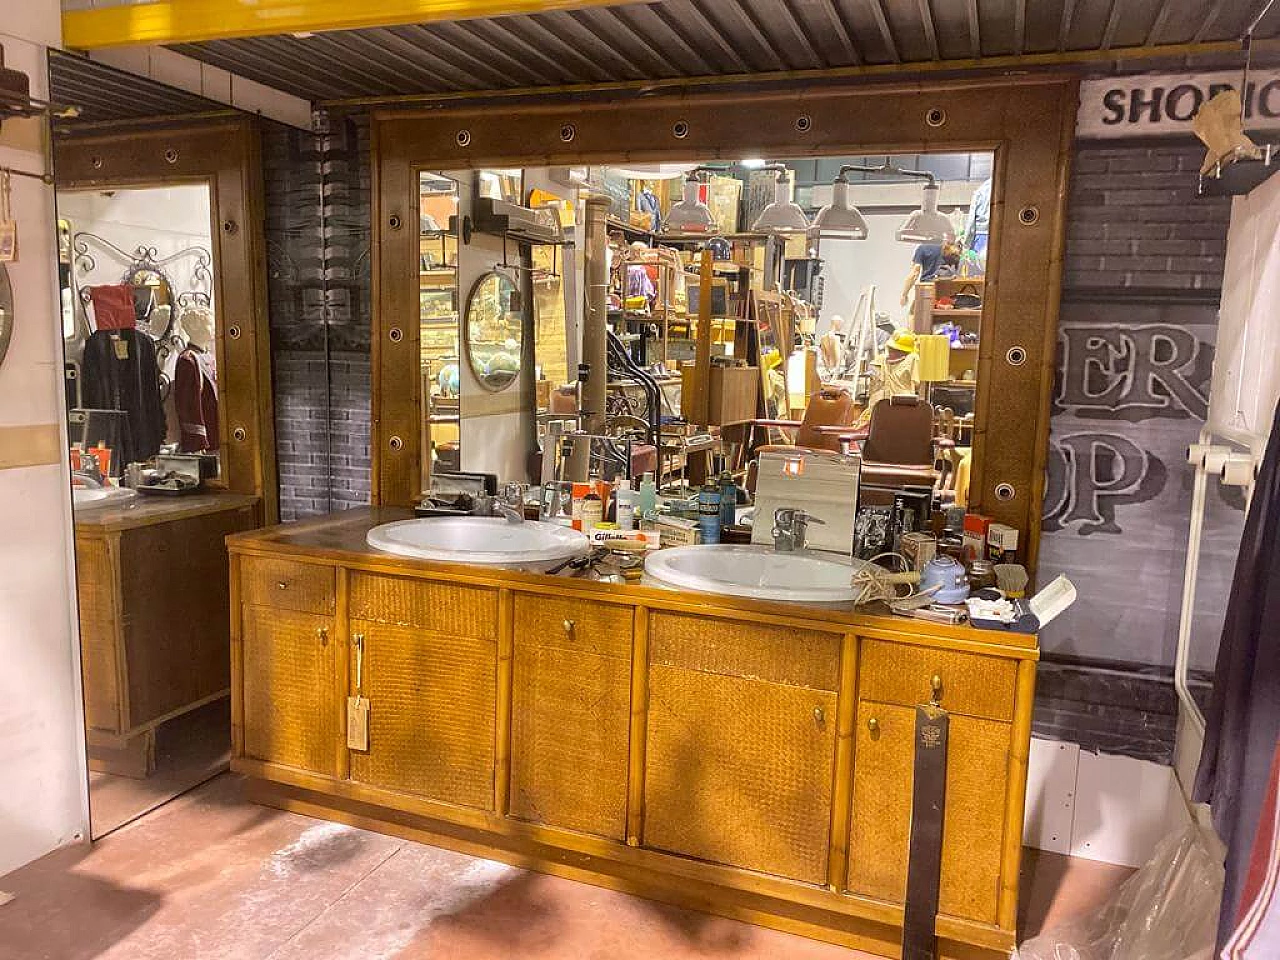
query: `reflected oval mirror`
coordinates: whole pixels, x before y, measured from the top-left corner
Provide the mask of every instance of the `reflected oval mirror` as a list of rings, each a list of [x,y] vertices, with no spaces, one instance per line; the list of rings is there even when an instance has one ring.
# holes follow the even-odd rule
[[[0,365],[4,360],[11,340],[14,316],[12,289],[6,267],[0,262]]]
[[[511,278],[496,272],[490,272],[483,275],[472,288],[466,304],[464,331],[468,360],[474,376],[487,390],[500,391],[510,385],[518,376],[521,364],[524,312],[520,292]]]

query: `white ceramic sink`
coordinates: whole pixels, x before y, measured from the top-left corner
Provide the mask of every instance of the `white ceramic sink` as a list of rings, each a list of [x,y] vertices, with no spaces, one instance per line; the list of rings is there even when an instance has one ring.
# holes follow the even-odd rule
[[[106,506],[118,506],[133,500],[137,497],[136,491],[127,488],[104,487],[100,488],[72,487],[73,509],[82,510]]]
[[[849,603],[855,598],[850,576],[865,563],[814,551],[789,553],[775,552],[771,546],[726,544],[683,547],[659,550],[645,560],[645,575],[660,584],[681,589],[757,599],[818,604]]]
[[[465,517],[441,517],[404,520],[378,526],[369,531],[366,540],[371,547],[403,556],[435,561],[517,567],[521,569],[542,570],[564,560],[583,555],[589,551],[590,542],[584,534],[559,525],[537,521],[512,523],[503,518]]]

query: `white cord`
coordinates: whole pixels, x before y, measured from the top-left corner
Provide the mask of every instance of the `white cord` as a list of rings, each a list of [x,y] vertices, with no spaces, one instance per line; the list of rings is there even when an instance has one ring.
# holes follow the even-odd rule
[[[863,568],[852,574],[851,585],[860,589],[854,600],[855,607],[874,601],[890,601],[904,599],[914,595],[920,576],[918,572],[910,570],[909,561],[899,553],[885,552],[872,557]],[[893,572],[877,565],[876,561],[886,558],[893,558],[899,561],[904,569],[900,572]],[[899,592],[899,587],[906,587],[906,593]]]

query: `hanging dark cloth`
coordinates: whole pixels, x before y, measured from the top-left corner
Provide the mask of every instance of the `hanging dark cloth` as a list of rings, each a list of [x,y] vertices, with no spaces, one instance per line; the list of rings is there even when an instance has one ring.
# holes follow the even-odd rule
[[[82,402],[86,408],[124,411],[125,415],[119,450],[113,451],[113,464],[122,469],[128,463],[149,459],[157,454],[164,439],[166,424],[160,397],[159,378],[154,346],[149,336],[136,330],[100,331],[91,334],[85,346],[81,378]]]
[[[1270,769],[1280,735],[1280,412],[1278,408],[1255,487],[1241,542],[1216,665],[1212,695],[1206,718],[1205,740],[1194,791],[1195,800],[1211,804],[1213,822],[1228,851],[1218,947],[1222,947],[1234,927],[1254,839],[1269,783]]]
[[[213,356],[190,346],[178,357],[172,394],[180,432],[179,448],[182,452],[191,453],[217,450],[219,446],[218,400]]]

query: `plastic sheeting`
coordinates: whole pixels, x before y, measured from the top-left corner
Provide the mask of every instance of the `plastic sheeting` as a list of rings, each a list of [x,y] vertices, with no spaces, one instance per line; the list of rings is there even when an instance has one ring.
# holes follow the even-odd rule
[[[1224,877],[1223,865],[1212,856],[1195,827],[1161,841],[1149,862],[1125,882],[1103,909],[1089,917],[1049,931],[1021,945],[1011,960],[1212,960]]]

